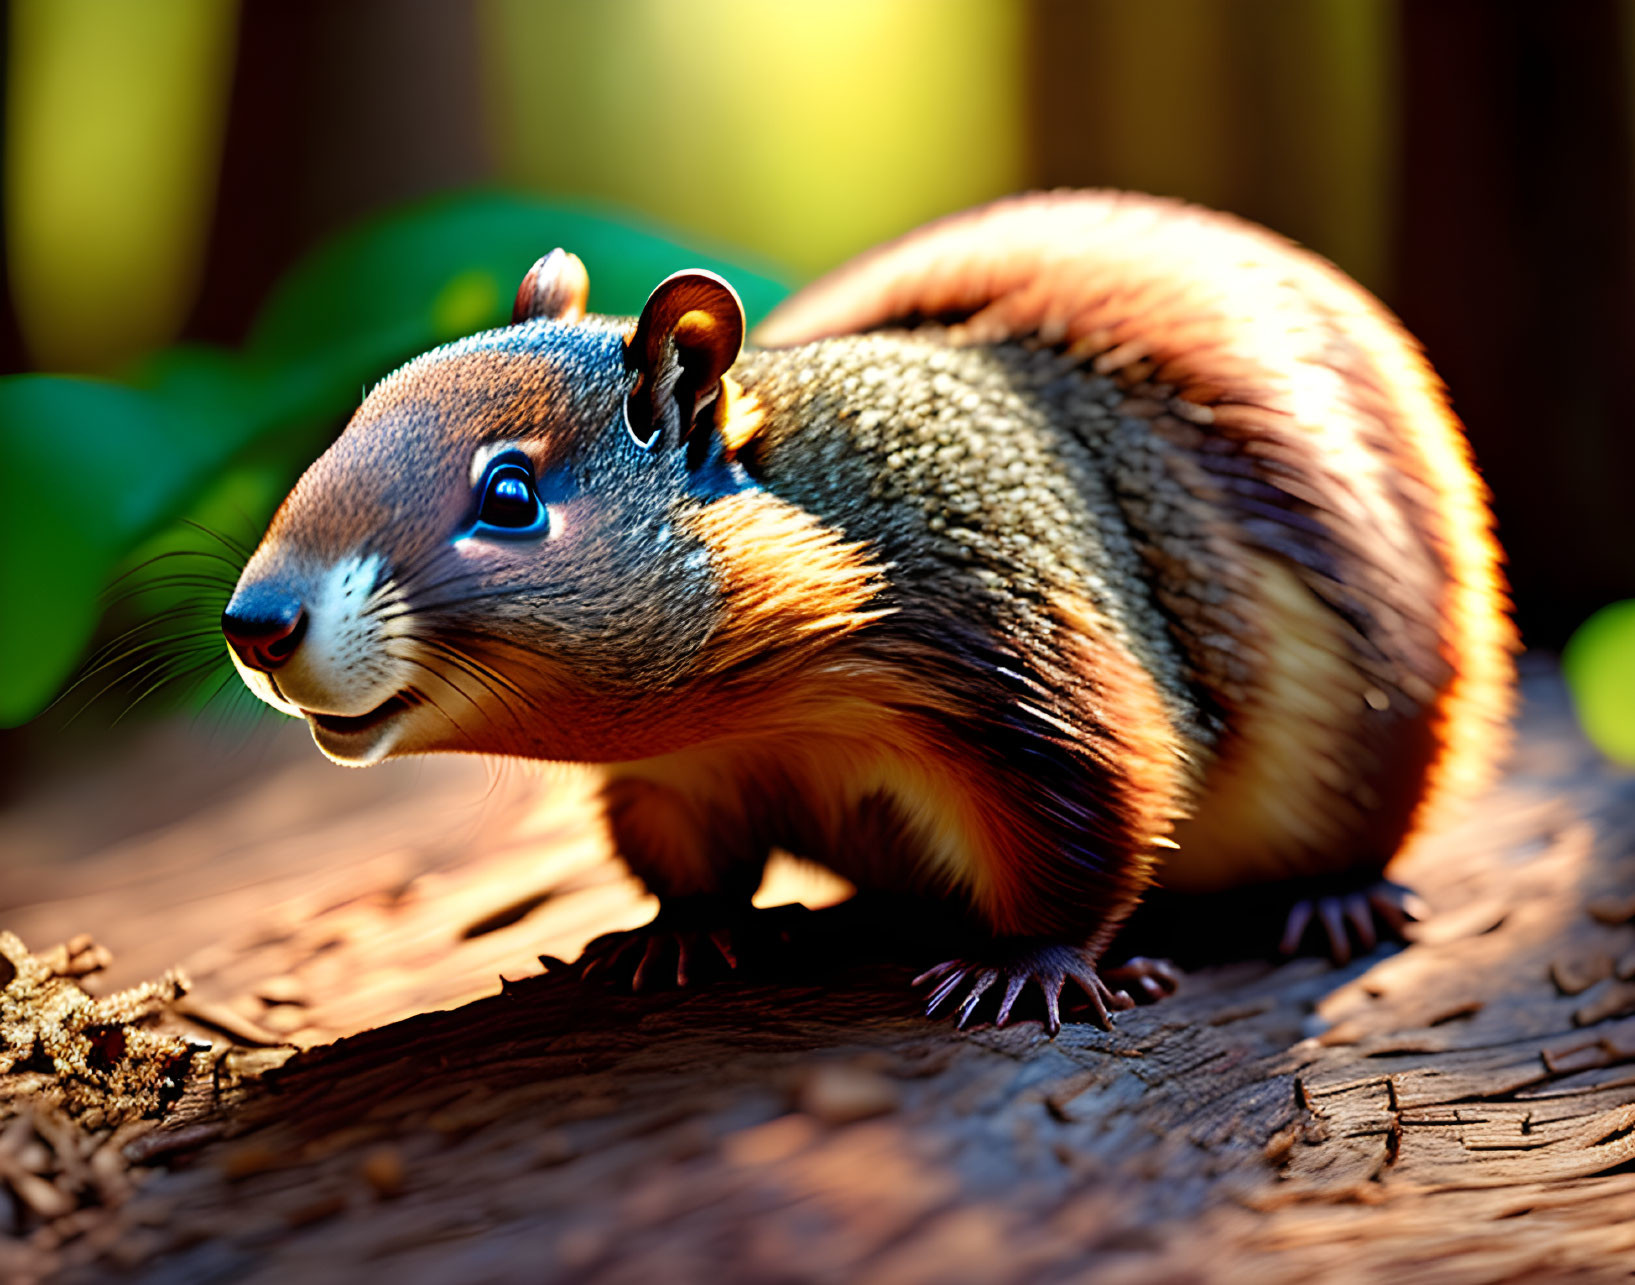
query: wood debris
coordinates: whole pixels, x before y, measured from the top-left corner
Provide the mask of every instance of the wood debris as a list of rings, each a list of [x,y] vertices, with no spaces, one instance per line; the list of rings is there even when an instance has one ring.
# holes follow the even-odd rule
[[[108,953],[83,936],[34,956],[10,931],[0,935],[0,1211],[10,1204],[9,1231],[20,1238],[0,1248],[0,1278],[25,1280],[48,1269],[53,1250],[92,1227],[133,1195],[137,1181],[126,1148],[157,1127],[197,1075],[196,1065],[210,1048],[162,1025],[186,990],[185,980],[175,971],[158,980],[102,997],[93,996],[81,982],[110,963]]]

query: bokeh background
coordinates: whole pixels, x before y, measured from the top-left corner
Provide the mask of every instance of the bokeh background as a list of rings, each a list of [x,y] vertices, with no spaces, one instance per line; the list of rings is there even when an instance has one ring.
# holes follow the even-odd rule
[[[1478,0],[210,0],[10,0],[4,18],[3,278],[0,282],[0,725],[0,794],[73,746],[167,676],[172,699],[205,700],[223,663],[209,627],[234,555],[193,524],[248,544],[301,466],[336,432],[366,385],[420,347],[503,320],[516,282],[535,256],[562,242],[588,260],[597,310],[630,311],[667,270],[700,261],[728,270],[753,312],[852,253],[948,211],[1023,188],[1102,184],[1176,195],[1245,214],[1316,248],[1383,296],[1425,344],[1452,391],[1494,495],[1526,642],[1568,654],[1602,744],[1635,760],[1635,606],[1604,608],[1635,597],[1635,400],[1635,0],[1540,5]],[[109,581],[157,554],[190,550],[200,559],[185,579],[122,600]],[[101,645],[95,679],[40,718],[36,715]],[[156,616],[173,641],[145,650]]]

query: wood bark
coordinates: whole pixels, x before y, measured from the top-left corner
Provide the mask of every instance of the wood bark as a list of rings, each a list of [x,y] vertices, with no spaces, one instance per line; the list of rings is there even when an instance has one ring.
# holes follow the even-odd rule
[[[579,787],[505,777],[451,829],[448,809],[484,784],[470,764],[430,764],[394,774],[335,774],[279,737],[253,772],[220,767],[213,793],[160,827],[75,855],[24,846],[6,924],[34,944],[84,928],[122,954],[109,986],[179,961],[192,970],[201,1011],[303,1050],[222,1095],[194,1090],[161,1126],[126,1147],[144,1182],[118,1209],[100,1211],[46,1257],[67,1279],[286,1281],[396,1280],[1137,1281],[1489,1281],[1625,1278],[1635,1230],[1635,780],[1604,765],[1579,738],[1554,675],[1534,672],[1510,773],[1467,821],[1400,863],[1435,912],[1406,948],[1385,947],[1341,970],[1315,960],[1198,965],[1172,1000],[1122,1016],[1112,1033],[1073,1023],[1050,1041],[1036,1023],[964,1031],[920,1017],[908,984],[914,950],[878,916],[843,907],[815,913],[780,966],[690,992],[630,996],[539,973],[532,952],[571,955],[589,935],[643,919],[643,900],[613,866]],[[42,798],[0,822],[0,843],[41,835],[63,799]],[[104,791],[138,778],[120,759],[98,769]],[[785,871],[771,898],[824,890]],[[145,769],[189,744],[180,736],[145,753]]]

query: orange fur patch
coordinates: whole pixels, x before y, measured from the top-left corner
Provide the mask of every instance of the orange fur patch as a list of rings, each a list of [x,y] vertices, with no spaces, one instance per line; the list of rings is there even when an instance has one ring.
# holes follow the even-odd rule
[[[711,502],[698,516],[693,526],[708,550],[725,603],[720,627],[699,657],[697,673],[707,675],[753,664],[764,671],[792,666],[824,644],[888,614],[869,605],[884,585],[883,569],[873,562],[865,545],[847,540],[804,511],[763,491],[747,491]]]
[[[1116,787],[1115,802],[1135,852],[1146,855],[1155,844],[1163,847],[1175,821],[1187,810],[1188,797],[1195,786],[1194,765],[1178,737],[1175,718],[1153,677],[1115,627],[1087,601],[1058,595],[1052,603],[1056,615],[1068,628],[1074,668],[1088,680],[1087,711],[1108,735],[1107,743],[1094,747],[1103,759],[1108,781]]]

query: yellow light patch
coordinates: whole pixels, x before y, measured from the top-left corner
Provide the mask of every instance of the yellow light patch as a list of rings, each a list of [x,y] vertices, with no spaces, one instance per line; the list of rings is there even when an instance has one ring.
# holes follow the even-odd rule
[[[716,415],[717,429],[729,455],[735,455],[757,436],[765,423],[765,412],[757,399],[729,377],[723,377]]]

